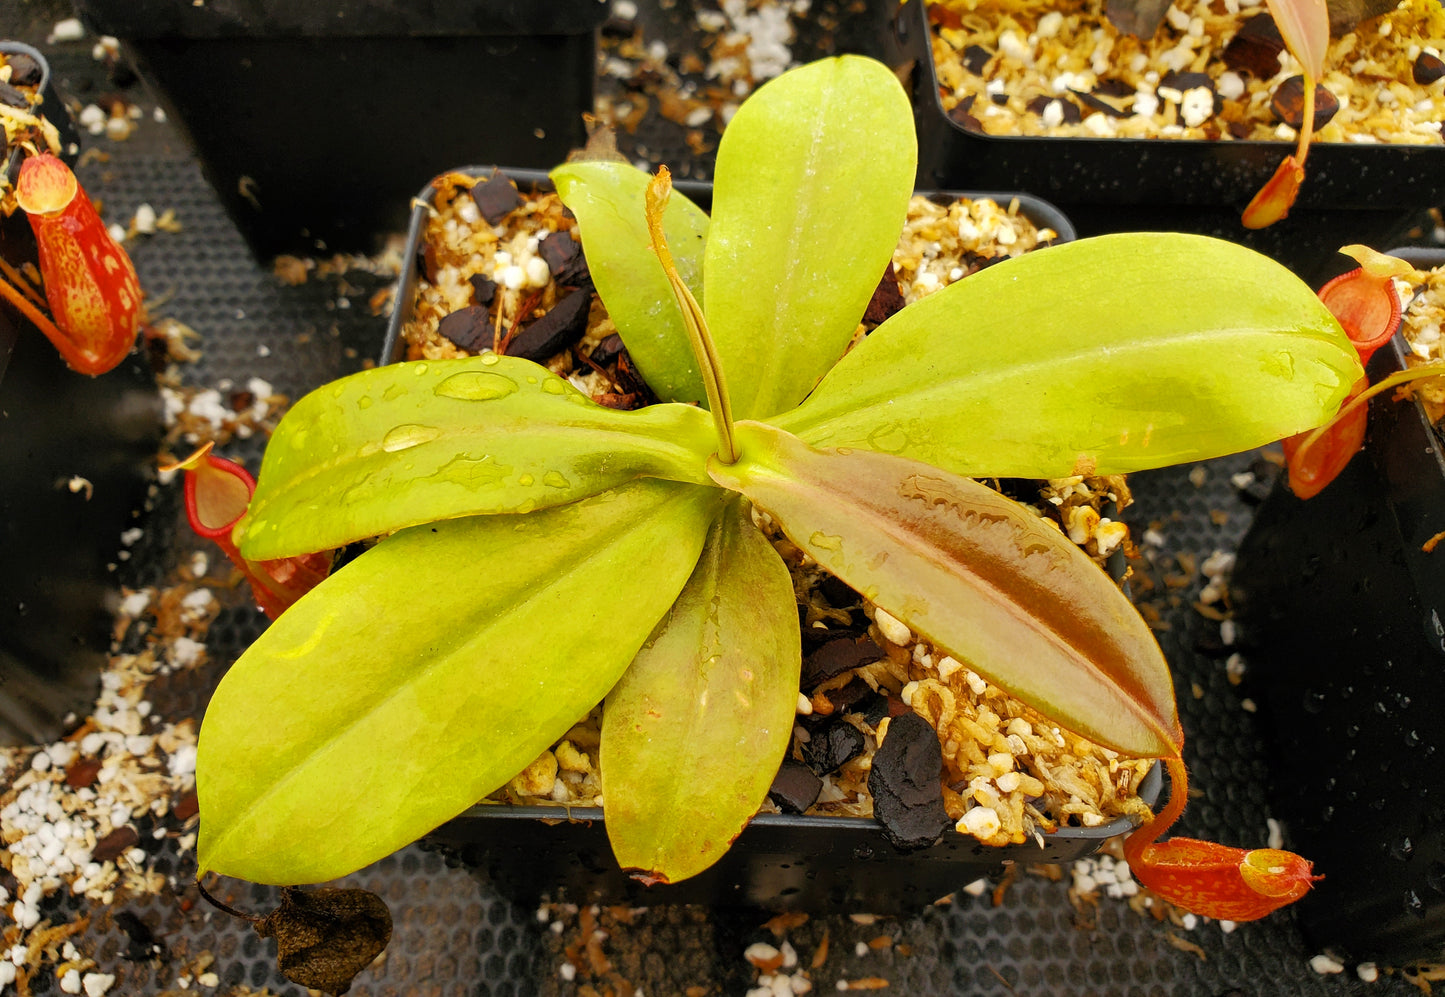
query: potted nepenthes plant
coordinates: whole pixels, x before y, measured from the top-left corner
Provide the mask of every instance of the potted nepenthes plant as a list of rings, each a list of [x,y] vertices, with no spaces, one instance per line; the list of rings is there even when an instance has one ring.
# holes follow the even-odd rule
[[[1445,313],[1445,252],[1414,249],[1391,253],[1409,265],[1393,270],[1407,288],[1402,327],[1392,340],[1401,309],[1387,280],[1375,325],[1386,338],[1367,367],[1371,380],[1387,388],[1360,407],[1356,430],[1314,445],[1341,451],[1327,483],[1301,471],[1298,449],[1290,448],[1291,474],[1264,501],[1239,551],[1231,588],[1258,700],[1273,740],[1274,810],[1288,824],[1292,839],[1331,872],[1321,890],[1298,907],[1300,922],[1314,943],[1360,958],[1402,963],[1437,958],[1445,933],[1441,926],[1445,862],[1445,784],[1437,777],[1440,728],[1434,720],[1445,697],[1441,664],[1445,654],[1445,568],[1438,545],[1445,534],[1445,456],[1439,429],[1439,381],[1417,380],[1402,398],[1387,389],[1412,373],[1430,374],[1439,359],[1439,329]],[[1314,746],[1306,759],[1297,747],[1304,736]]]
[[[208,0],[204,5],[160,0],[77,0],[77,13],[97,33],[115,36],[191,140],[208,180],[253,251],[263,260],[280,252],[373,251],[379,238],[406,225],[406,198],[436,172],[456,162],[501,161],[546,168],[583,140],[582,113],[592,111],[596,30],[609,8],[595,0],[565,0],[544,4],[497,0],[410,5],[381,0],[352,0],[320,6],[275,0]],[[424,141],[397,139],[398,131],[427,137]]]
[[[361,867],[442,824],[521,772],[600,701],[605,825],[619,864],[647,882],[680,882],[717,862],[769,792],[798,710],[800,626],[792,580],[770,537],[774,529],[884,615],[1032,706],[1041,719],[1128,757],[1161,758],[1173,784],[1168,804],[1130,836],[1126,854],[1140,883],[1199,912],[1240,921],[1262,916],[1309,889],[1310,863],[1290,853],[1159,837],[1183,809],[1187,783],[1170,672],[1146,626],[1114,583],[1057,528],[973,478],[1113,474],[1245,449],[1325,422],[1361,375],[1354,349],[1327,307],[1290,272],[1252,251],[1204,237],[1144,234],[1079,241],[1000,262],[902,309],[848,349],[897,241],[915,175],[915,148],[904,89],[882,63],[845,56],[807,65],[764,85],[741,108],[724,135],[706,233],[668,181],[613,162],[577,162],[555,171],[607,309],[659,403],[627,412],[598,405],[544,366],[502,355],[389,364],[324,386],[296,403],[269,442],[249,509],[230,532],[243,559],[261,566],[374,537],[384,538],[294,601],[232,667],[214,694],[201,728],[197,774],[201,816],[199,871],[286,885],[327,880]],[[902,708],[883,734],[881,752],[916,712]]]
[[[914,93],[924,180],[943,184],[990,185],[1002,178],[1055,201],[1074,219],[1082,235],[1142,228],[1197,232],[1239,241],[1284,262],[1309,281],[1318,281],[1343,242],[1390,245],[1420,212],[1445,200],[1445,150],[1438,127],[1445,116],[1441,53],[1445,38],[1445,12],[1436,0],[1393,5],[1349,5],[1353,19],[1314,0],[1247,8],[1078,0],[1062,4],[1008,0],[910,0],[899,13],[898,33],[905,58],[917,63]],[[1306,149],[1309,167],[1289,215],[1266,226],[1245,212],[1291,152],[1303,178]],[[1309,89],[1311,129],[1305,128],[1305,76],[1319,84]]]
[[[0,743],[26,743],[59,737],[67,714],[92,704],[110,637],[113,603],[119,593],[114,571],[123,531],[133,526],[150,478],[148,471],[160,436],[160,401],[149,365],[132,352],[139,323],[140,294],[124,251],[112,241],[59,153],[74,158],[69,121],[52,88],[46,60],[30,46],[0,41],[5,146],[0,159],[0,467],[0,545],[4,552],[0,583]]]

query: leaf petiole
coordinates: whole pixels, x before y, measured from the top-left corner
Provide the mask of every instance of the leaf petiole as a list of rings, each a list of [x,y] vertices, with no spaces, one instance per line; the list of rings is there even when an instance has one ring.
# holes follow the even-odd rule
[[[738,453],[734,438],[731,405],[722,368],[701,307],[678,273],[663,230],[663,214],[672,189],[670,172],[666,166],[661,166],[646,190],[646,216],[653,247],[663,268],[678,304],[693,352],[698,362],[719,440],[718,460],[727,465],[737,463]]]

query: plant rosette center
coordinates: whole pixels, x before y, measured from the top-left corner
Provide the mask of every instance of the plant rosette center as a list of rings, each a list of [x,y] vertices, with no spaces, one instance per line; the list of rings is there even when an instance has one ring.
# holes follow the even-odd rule
[[[512,781],[602,701],[598,749],[609,836],[619,863],[654,881],[683,879],[711,865],[761,805],[793,740],[802,665],[798,592],[770,528],[844,584],[927,646],[917,654],[995,684],[1057,727],[1123,756],[1168,758],[1182,807],[1181,737],[1168,668],[1147,627],[1117,587],[1057,526],[972,478],[1102,476],[1244,450],[1324,423],[1361,374],[1353,348],[1326,307],[1288,271],[1244,248],[1201,237],[1133,233],[1052,247],[989,267],[898,310],[855,343],[859,323],[896,251],[917,163],[907,98],[891,72],[872,61],[845,56],[794,70],[759,89],[734,116],[720,146],[711,216],[645,173],[612,161],[571,162],[551,175],[577,222],[588,273],[639,377],[658,402],[632,411],[601,406],[544,366],[499,354],[389,365],[322,387],[293,406],[268,446],[250,510],[234,533],[244,556],[259,561],[385,537],[298,601],[235,663],[213,698],[200,734],[201,869],[270,883],[335,878],[394,850]],[[889,731],[948,710],[947,696],[910,675],[909,710],[887,720]]]

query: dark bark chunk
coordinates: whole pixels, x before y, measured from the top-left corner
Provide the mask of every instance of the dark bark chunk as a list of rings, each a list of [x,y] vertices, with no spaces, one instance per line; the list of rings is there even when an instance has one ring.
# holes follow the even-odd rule
[[[507,354],[541,363],[561,350],[570,347],[585,333],[592,294],[586,291],[576,291],[561,299],[552,309],[516,335],[506,350]]]
[[[904,300],[898,285],[896,275],[891,264],[886,267],[878,285],[864,313],[863,322],[876,325],[881,323],[904,307]]]
[[[1106,17],[1121,33],[1134,35],[1144,41],[1154,37],[1163,21],[1171,4],[1169,0],[1107,0],[1105,8]]]
[[[1215,86],[1208,74],[1199,72],[1179,72],[1171,71],[1160,80],[1159,87],[1165,87],[1177,90],[1181,93],[1202,87],[1209,90],[1212,95],[1215,91]]]
[[[937,734],[929,724],[915,713],[907,713],[890,721],[884,742],[875,753],[868,780],[868,788],[874,799],[874,813],[890,842],[900,851],[913,851],[933,845],[953,824],[944,807],[941,790],[942,754]]]
[[[198,796],[195,790],[190,790],[177,800],[172,809],[173,816],[178,820],[183,822],[198,813]]]
[[[468,278],[472,288],[473,304],[477,306],[489,306],[494,299],[497,285],[493,280],[481,274],[476,274]]]
[[[810,734],[810,739],[802,748],[804,759],[809,767],[818,775],[828,775],[865,750],[865,738],[862,732],[852,724],[840,718],[836,718],[823,728]]]
[[[1071,101],[1061,98],[1041,95],[1031,100],[1027,105],[1027,110],[1041,117],[1052,103],[1060,103],[1062,115],[1062,124],[1078,124],[1082,119],[1082,115],[1078,106]]]
[[[539,253],[547,264],[554,281],[560,285],[572,287],[591,287],[590,272],[580,246],[568,232],[553,232],[539,242]]]
[[[789,758],[784,760],[769,790],[768,796],[785,813],[802,814],[815,802],[821,790],[822,781],[808,766]]]
[[[1441,58],[1422,51],[1414,63],[1412,73],[1414,82],[1419,85],[1428,85],[1442,78],[1445,74],[1445,62]]]
[[[98,841],[92,852],[92,859],[96,862],[113,861],[128,850],[138,844],[139,838],[138,833],[135,828],[127,825],[114,830]]]
[[[77,790],[91,786],[95,781],[102,767],[102,760],[95,758],[80,758],[75,761],[67,768],[65,782],[68,787]]]
[[[1279,56],[1284,49],[1284,42],[1271,16],[1267,13],[1260,13],[1246,20],[1234,37],[1227,45],[1223,53],[1224,62],[1231,70],[1248,73],[1260,79],[1269,79],[1277,73],[1280,67]]]
[[[979,45],[969,45],[963,51],[963,65],[971,73],[982,76],[986,65],[994,53]]]
[[[1302,127],[1304,110],[1303,76],[1293,76],[1278,86],[1271,99],[1271,108],[1279,119],[1297,130]],[[1317,84],[1315,90],[1314,130],[1319,130],[1339,111],[1339,103],[1332,93],[1323,86]]]
[[[438,333],[461,349],[473,352],[492,347],[493,331],[487,307],[473,305],[461,309],[445,316],[439,322]]]
[[[25,94],[16,87],[0,81],[0,103],[15,108],[29,111],[30,103]]]
[[[974,95],[969,95],[948,112],[949,119],[959,126],[971,131],[982,132],[981,122],[970,112],[974,102]]]
[[[590,355],[590,359],[600,367],[605,368],[616,362],[625,349],[620,335],[613,333],[601,340]]]
[[[39,62],[29,55],[21,52],[6,54],[5,62],[11,69],[10,83],[16,86],[36,86],[41,82],[42,72]]]
[[[1097,81],[1093,89],[1093,93],[1098,96],[1116,98],[1128,98],[1135,94],[1136,88],[1124,80],[1115,78],[1104,78]]]
[[[522,198],[513,184],[502,174],[496,173],[488,180],[472,187],[470,193],[482,215],[489,224],[496,225],[510,212],[522,204]]]
[[[854,668],[881,660],[886,654],[871,638],[865,636],[860,639],[840,638],[827,642],[808,655],[802,666],[801,688],[806,691],[813,689],[824,682]]]
[[[1091,93],[1070,89],[1072,93],[1089,109],[1101,112],[1113,118],[1124,118],[1132,115],[1132,111],[1125,109]],[[1132,89],[1129,95],[1133,95]]]
[[[163,953],[163,948],[148,925],[130,910],[121,910],[114,914],[113,921],[127,935],[128,943],[124,958],[134,962],[145,961]]]

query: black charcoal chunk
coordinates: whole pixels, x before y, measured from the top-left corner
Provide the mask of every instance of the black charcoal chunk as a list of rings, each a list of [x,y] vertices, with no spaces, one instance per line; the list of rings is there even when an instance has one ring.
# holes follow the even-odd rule
[[[472,292],[473,303],[478,306],[489,306],[494,299],[497,285],[493,280],[482,274],[475,274],[468,279],[472,287]]]
[[[886,653],[870,638],[853,639],[844,637],[827,642],[808,655],[803,664],[801,688],[809,691],[822,683],[847,671],[882,659]]]
[[[802,814],[815,802],[822,789],[822,781],[808,766],[789,758],[784,760],[768,792],[769,797],[783,812],[791,814]]]
[[[575,344],[582,336],[586,329],[592,294],[588,291],[576,291],[563,298],[549,311],[515,336],[506,350],[507,354],[541,363],[558,352]]]
[[[820,581],[818,587],[819,591],[832,607],[839,609],[846,609],[859,605],[861,598],[858,593],[837,577],[832,575],[825,575]]]
[[[875,753],[868,779],[868,788],[874,799],[874,814],[892,845],[900,851],[914,851],[934,845],[953,824],[944,807],[941,790],[942,752],[936,732],[924,719],[912,712],[899,715],[890,722],[884,742]]]
[[[818,775],[828,775],[865,750],[865,736],[856,726],[841,718],[835,718],[824,727],[810,734],[810,739],[802,748],[804,759],[809,767]]]
[[[478,352],[493,345],[493,329],[487,307],[472,305],[448,314],[439,321],[438,333],[461,349],[473,352]]]
[[[1070,89],[1072,93],[1089,109],[1101,112],[1110,117],[1117,118],[1124,118],[1132,115],[1132,111],[1115,105],[1100,97],[1088,92]],[[1134,91],[1130,91],[1131,97]]]
[[[480,212],[489,224],[496,225],[510,212],[522,204],[522,199],[518,191],[506,177],[499,173],[493,175],[490,179],[472,187],[470,193]]]

